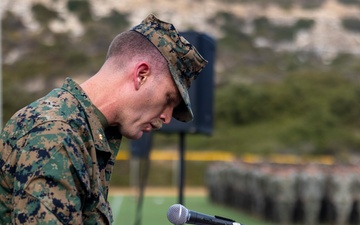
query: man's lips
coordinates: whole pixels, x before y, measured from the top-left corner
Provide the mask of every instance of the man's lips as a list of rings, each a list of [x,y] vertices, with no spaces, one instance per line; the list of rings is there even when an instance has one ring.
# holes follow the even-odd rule
[[[161,128],[162,126],[162,122],[160,121],[154,121],[150,123],[145,127],[144,131],[149,132],[152,130],[157,130]]]

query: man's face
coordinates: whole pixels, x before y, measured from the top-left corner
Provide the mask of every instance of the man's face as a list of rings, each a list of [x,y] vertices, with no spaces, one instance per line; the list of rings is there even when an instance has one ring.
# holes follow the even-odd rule
[[[173,110],[181,101],[181,97],[176,85],[173,80],[170,74],[165,74],[163,75],[153,76],[148,78],[148,79],[133,98],[132,106],[127,116],[121,124],[120,131],[126,137],[132,139],[140,139],[144,132],[149,132],[161,128],[162,124],[169,124],[172,118]]]

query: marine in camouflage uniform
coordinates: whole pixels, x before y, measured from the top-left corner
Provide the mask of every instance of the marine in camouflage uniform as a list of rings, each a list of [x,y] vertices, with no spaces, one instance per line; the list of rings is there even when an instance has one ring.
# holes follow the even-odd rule
[[[318,224],[319,216],[321,208],[321,203],[324,197],[325,192],[326,178],[326,174],[320,166],[321,165],[315,165],[309,164],[304,166],[299,173],[296,187],[297,189],[298,197],[300,201],[303,206],[304,215],[303,222],[306,225],[313,225]]]
[[[291,222],[296,200],[295,186],[296,178],[296,169],[291,167],[283,166],[285,167],[276,168],[269,176],[269,182],[265,185],[267,185],[267,192],[271,199],[272,207],[272,214],[271,216],[273,220],[278,222],[281,224],[290,224]]]
[[[108,187],[115,159],[119,149],[122,135],[118,127],[110,125],[105,116],[95,105],[91,100],[85,90],[68,77],[62,87],[52,91],[46,96],[34,102],[15,113],[5,126],[1,134],[0,147],[0,224],[109,224],[113,222],[111,210],[108,201]],[[180,121],[190,121],[193,116],[187,91],[192,81],[207,63],[192,45],[177,33],[173,25],[159,20],[151,14],[132,30],[139,33],[149,40],[159,51],[168,63],[169,71],[181,96],[181,102],[171,114]]]
[[[6,217],[0,217],[1,224],[20,224],[43,221],[47,224],[55,224],[59,222],[66,224],[80,224],[86,221],[89,224],[109,224],[112,218],[107,199],[110,176],[115,159],[121,140],[121,136],[117,130],[104,130],[106,123],[104,118],[102,124],[99,119],[103,117],[81,89],[73,80],[67,79],[62,88],[54,90],[44,97],[17,112],[9,121],[2,132],[0,141],[2,148],[0,153],[1,159],[0,214]]]
[[[351,173],[353,178],[351,183],[351,187],[352,201],[357,204],[354,204],[354,211],[356,212],[354,218],[352,218],[351,224],[355,224],[359,225],[360,223],[360,167],[358,166],[352,166],[348,169],[349,171],[349,173]]]
[[[334,224],[339,225],[345,225],[348,221],[351,213],[353,201],[352,190],[351,191],[353,180],[353,175],[346,166],[337,165],[331,168],[329,175],[327,179],[326,190],[327,199],[333,204],[335,211],[335,219]]]

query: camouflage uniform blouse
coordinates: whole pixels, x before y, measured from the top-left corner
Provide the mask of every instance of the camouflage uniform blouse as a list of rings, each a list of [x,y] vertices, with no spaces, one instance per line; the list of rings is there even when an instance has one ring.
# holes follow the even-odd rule
[[[1,133],[0,144],[0,224],[112,224],[112,214],[107,200],[110,177],[121,140],[121,136],[117,128],[110,127],[104,130],[96,113],[96,108],[78,85],[68,77],[62,88],[55,89],[46,96],[38,100],[17,112],[9,121]]]

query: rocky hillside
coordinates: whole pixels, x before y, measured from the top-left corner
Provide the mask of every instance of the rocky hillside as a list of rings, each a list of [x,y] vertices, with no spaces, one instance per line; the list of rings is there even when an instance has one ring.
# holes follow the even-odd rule
[[[89,0],[93,19],[98,19],[108,15],[114,11],[126,14],[131,26],[139,22],[149,13],[153,13],[164,20],[172,21],[179,30],[193,29],[210,34],[216,38],[221,38],[225,34],[221,28],[227,21],[218,17],[219,13],[227,13],[243,21],[241,28],[244,33],[251,34],[255,33],[254,21],[258,18],[265,18],[275,26],[291,26],[300,20],[311,20],[315,23],[310,29],[297,31],[291,40],[281,41],[274,40],[258,35],[253,39],[256,46],[263,47],[269,46],[280,51],[313,50],[327,60],[332,59],[339,53],[348,53],[360,55],[360,5],[358,0],[319,0],[315,1],[297,0],[282,1],[278,0],[269,1],[261,0],[250,1],[244,0],[176,0],[172,1],[164,0]],[[69,31],[75,36],[82,36],[85,31],[78,16],[69,10],[67,6],[68,0],[4,0],[0,2],[3,16],[5,11],[10,11],[20,18],[29,30],[35,32],[41,28],[41,23],[34,18],[31,8],[35,4],[42,4],[57,14],[57,16],[46,22],[53,32],[64,32]]]

